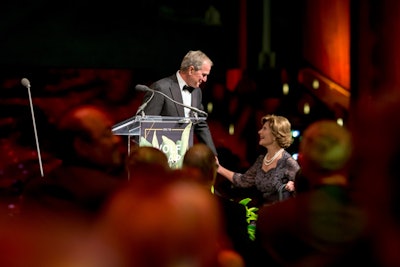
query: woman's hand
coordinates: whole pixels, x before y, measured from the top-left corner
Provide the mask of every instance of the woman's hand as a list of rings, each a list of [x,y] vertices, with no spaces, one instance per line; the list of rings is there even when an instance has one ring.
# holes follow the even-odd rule
[[[219,161],[217,156],[215,156],[216,166],[216,171],[218,172],[220,166]]]
[[[215,157],[217,169],[217,173],[223,176],[232,182],[233,182],[234,171],[233,173],[232,171],[225,168],[219,164],[219,161],[217,157]]]
[[[295,186],[293,181],[288,181],[288,182],[285,187],[286,190],[290,192],[296,191],[295,190]]]

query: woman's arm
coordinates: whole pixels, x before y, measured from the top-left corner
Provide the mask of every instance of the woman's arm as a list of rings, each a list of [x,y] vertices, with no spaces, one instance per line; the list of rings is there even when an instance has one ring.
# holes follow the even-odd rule
[[[297,173],[300,168],[300,167],[296,160],[294,160],[291,156],[287,161],[286,171],[286,175],[289,179],[289,180],[285,188],[286,190],[291,192],[295,191],[295,185],[294,181]]]
[[[226,178],[233,183],[233,178],[234,172],[230,170],[227,169],[219,164],[218,158],[216,156],[216,161],[218,166],[217,169],[218,174],[219,174]]]

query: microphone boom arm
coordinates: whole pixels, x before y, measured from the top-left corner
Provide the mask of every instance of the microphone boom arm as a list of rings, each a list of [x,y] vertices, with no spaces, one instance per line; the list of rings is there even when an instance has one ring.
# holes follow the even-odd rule
[[[174,103],[189,109],[196,113],[202,114],[203,116],[207,117],[208,115],[206,112],[191,106],[186,105],[177,101],[176,101],[168,96],[162,92],[152,89],[144,85],[138,85],[135,87],[137,90],[144,91],[149,91],[153,93],[153,94],[149,99],[149,100],[144,103],[138,110],[138,112],[140,108],[144,109],[150,101],[153,96],[155,92],[160,94],[162,95]]]
[[[142,114],[139,114],[143,117],[145,116],[144,109],[147,105],[152,99],[154,96],[154,92],[153,90],[152,94],[147,101],[140,106],[137,111],[136,114],[137,116],[140,112]]]

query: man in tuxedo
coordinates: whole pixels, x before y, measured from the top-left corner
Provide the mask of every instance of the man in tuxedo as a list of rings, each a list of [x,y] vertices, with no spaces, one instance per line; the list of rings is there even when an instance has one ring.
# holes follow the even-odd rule
[[[187,106],[191,106],[203,111],[204,109],[202,102],[202,92],[200,88],[201,84],[206,82],[211,70],[213,63],[209,57],[201,51],[189,51],[184,57],[181,63],[179,70],[171,76],[163,78],[153,83],[150,88],[166,95],[174,100]],[[176,117],[191,117],[196,116],[191,110],[168,99],[161,94],[155,93],[148,91],[144,96],[143,103],[149,101],[144,110],[145,115],[156,115]],[[210,147],[216,156],[217,153],[208,124],[205,120],[198,120],[194,125],[194,132],[199,142],[204,143]],[[202,114],[196,114],[199,116]]]

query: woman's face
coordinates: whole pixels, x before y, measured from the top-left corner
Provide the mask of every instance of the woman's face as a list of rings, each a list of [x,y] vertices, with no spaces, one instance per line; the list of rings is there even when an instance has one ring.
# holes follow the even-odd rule
[[[258,132],[260,138],[259,141],[259,145],[266,147],[272,144],[275,140],[275,138],[269,125],[269,122],[265,122],[262,127]]]

